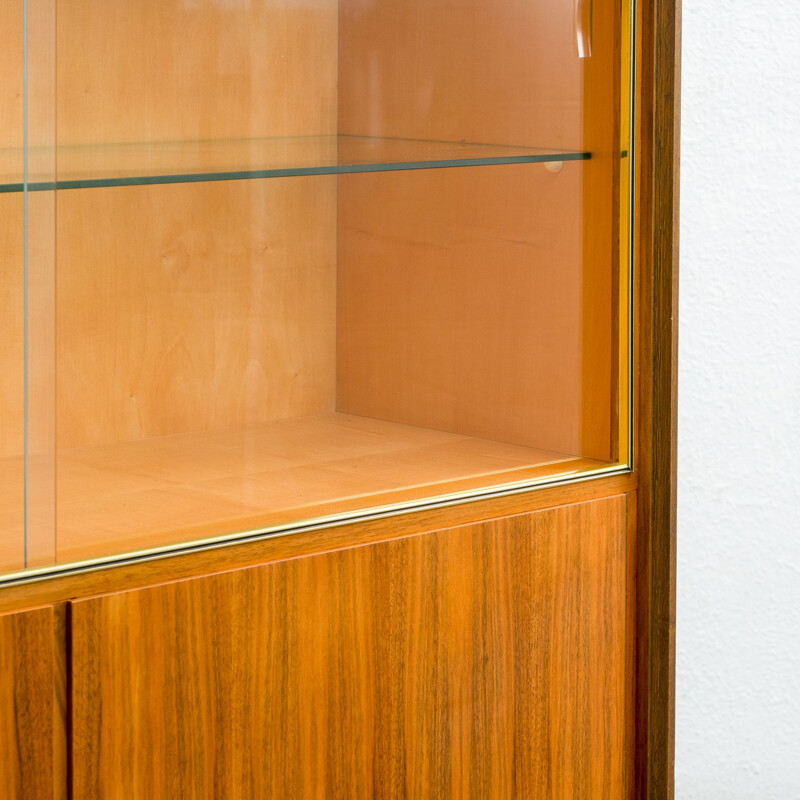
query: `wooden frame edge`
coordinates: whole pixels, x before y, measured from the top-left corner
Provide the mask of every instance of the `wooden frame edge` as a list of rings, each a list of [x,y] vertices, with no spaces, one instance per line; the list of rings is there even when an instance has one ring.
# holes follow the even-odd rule
[[[639,541],[637,571],[635,797],[644,800],[671,800],[674,796],[676,490],[678,249],[681,0],[648,0],[640,5],[639,80],[640,173],[638,262],[640,271],[639,372]]]

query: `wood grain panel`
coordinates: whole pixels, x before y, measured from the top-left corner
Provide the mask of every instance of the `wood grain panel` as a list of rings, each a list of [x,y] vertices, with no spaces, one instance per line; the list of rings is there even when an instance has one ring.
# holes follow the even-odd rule
[[[23,366],[24,362],[23,333],[24,298],[23,291],[24,266],[23,261],[23,199],[21,195],[4,194],[0,196],[0,458],[23,454],[23,403],[24,399]]]
[[[58,446],[64,448],[240,425],[333,410],[335,311],[335,178],[286,180],[59,192],[57,241],[58,261]],[[59,148],[73,145],[224,140],[243,143],[254,137],[331,135],[336,133],[337,5],[330,0],[299,4],[260,0],[251,3],[159,0],[119,4],[65,0],[58,8],[57,115]]]
[[[498,167],[408,175],[344,176],[339,181],[339,281],[338,409],[607,460],[617,453],[615,276],[619,253],[615,211],[619,189],[619,1],[594,3],[594,56],[581,61],[575,56],[573,3],[472,0],[461,4],[416,1],[367,4],[343,0],[340,15],[340,133],[562,147],[591,151],[591,161],[567,164],[555,175],[541,166]]]
[[[174,141],[327,134],[336,133],[337,31],[337,2],[332,0],[296,3],[273,0],[210,2],[203,0],[140,0],[132,4],[63,0],[58,7],[58,132],[60,145],[111,142]]]
[[[24,403],[27,398],[28,486],[27,564],[36,565],[54,562],[53,534],[54,484],[53,456],[54,436],[54,384],[53,309],[54,279],[54,193],[36,193],[24,199],[21,194],[0,194],[0,569],[21,568],[26,560],[23,536],[25,419]],[[54,0],[45,0],[27,5],[27,30],[23,30],[25,4],[20,0],[9,0],[0,6],[0,181],[21,185],[24,173],[23,144],[23,99],[27,101],[28,170],[50,178],[55,159],[53,94],[54,84]],[[27,38],[27,83],[23,85],[23,46]],[[24,226],[24,203],[27,207],[27,243]],[[27,359],[27,396],[23,375]],[[27,344],[23,320],[27,310]],[[24,283],[27,270],[27,299]]]
[[[63,762],[63,756],[54,754],[56,741],[64,747],[63,724],[54,718],[64,711],[56,703],[56,684],[63,684],[63,674],[57,671],[54,615],[52,606],[33,610],[0,616],[0,796],[9,800],[49,800],[65,796],[65,774],[57,765]]]
[[[28,199],[27,312],[27,349],[25,345],[25,319],[23,198],[21,194],[0,194],[0,571],[20,569],[25,565],[39,566],[55,562],[54,520],[55,512],[54,426],[55,414],[54,314],[53,245],[52,231],[46,223],[53,209],[53,192],[31,194]],[[27,488],[25,484],[25,397],[28,401],[27,425],[28,460],[27,465]],[[25,540],[25,500],[28,504],[27,546]],[[24,378],[26,359],[28,368],[27,387]]]
[[[27,198],[27,255],[27,432],[28,452],[26,545],[28,567],[36,567],[54,563],[56,559],[55,536],[56,479],[55,451],[56,447],[56,348],[55,344],[56,314],[56,193],[52,191],[30,192]],[[55,180],[56,170],[56,0],[39,0],[27,3],[27,52],[28,56],[27,113],[28,179]]]
[[[608,499],[137,591],[79,601],[72,606],[74,793],[84,799],[173,797],[210,798],[403,798],[456,797],[529,798],[624,798],[626,547],[625,496]]]
[[[574,454],[581,452],[581,225],[573,206],[582,184],[581,165],[567,163],[560,174],[549,173],[543,165],[504,166],[366,175],[346,175],[339,178],[338,410]]]
[[[637,515],[639,523],[638,573],[636,755],[636,796],[650,800],[674,798],[675,675],[677,424],[680,99],[681,5],[680,0],[659,0],[641,7],[639,47],[639,180],[638,209],[641,316],[638,336],[640,371],[638,433],[641,482]]]
[[[0,83],[0,148],[12,148],[18,150],[13,159],[5,155],[2,162],[8,170],[10,179],[22,175],[22,155],[21,148],[23,140],[23,87],[24,7],[23,0],[5,0],[0,6],[0,75],[2,79]]]
[[[20,456],[23,451],[23,222],[23,200],[21,196],[0,195],[0,508],[5,510],[0,512],[0,564],[22,564],[22,473],[16,462],[5,462],[6,457]],[[23,0],[9,0],[0,4],[0,136],[0,149],[5,150],[2,159],[2,179],[21,183],[23,172],[22,144],[23,138]]]
[[[585,65],[575,56],[574,3],[563,0],[463,0],[457,4],[444,0],[383,0],[379,2],[339,0],[339,133],[358,135],[393,136],[400,138],[497,143],[580,149],[582,141],[583,105],[581,77]],[[598,22],[612,4],[596,2],[595,11]],[[595,54],[602,54],[599,40],[595,42]]]
[[[23,314],[24,309],[23,286],[23,204],[21,195],[0,194],[0,571],[20,569],[24,566],[24,468],[22,457],[24,446],[24,390],[23,377],[24,355]]]
[[[622,149],[621,122],[627,111],[621,110],[622,86],[621,25],[623,0],[605,0],[592,3],[593,56],[583,61],[581,93],[584,105],[582,121],[583,148],[592,153],[592,159],[583,165],[583,185],[575,200],[581,203],[580,217],[582,225],[579,292],[581,300],[580,342],[581,396],[581,454],[605,453],[609,459],[619,459],[620,392],[617,382],[629,378],[619,373],[620,326],[627,327],[629,310],[619,305],[620,282],[628,271],[627,222],[620,222],[621,153]]]
[[[59,449],[225,427],[333,411],[335,386],[335,177],[323,177],[62,191],[58,198],[58,282],[57,286],[58,420]]]

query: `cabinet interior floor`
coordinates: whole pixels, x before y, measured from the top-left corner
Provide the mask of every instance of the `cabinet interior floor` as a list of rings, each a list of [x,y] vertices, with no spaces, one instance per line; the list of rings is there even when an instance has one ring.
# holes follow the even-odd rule
[[[223,430],[201,431],[59,451],[56,461],[29,459],[28,471],[40,484],[49,478],[57,486],[55,509],[39,509],[40,520],[28,519],[29,526],[46,525],[48,515],[56,521],[56,562],[84,560],[298,521],[357,509],[368,495],[372,507],[430,496],[432,485],[443,494],[486,486],[486,475],[501,483],[598,467],[602,462],[570,455],[347,414],[333,413]],[[10,536],[0,551],[0,569],[11,570],[23,568]],[[21,458],[0,460],[4,486],[13,486],[23,467]],[[28,566],[44,566],[52,557],[52,543],[27,549]],[[18,501],[13,491],[0,497],[0,517],[10,522]]]

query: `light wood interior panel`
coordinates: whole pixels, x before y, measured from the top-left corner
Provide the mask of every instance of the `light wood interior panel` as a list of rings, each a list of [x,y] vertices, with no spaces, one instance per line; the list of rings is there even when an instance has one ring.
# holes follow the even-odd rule
[[[31,194],[28,199],[27,310],[28,347],[25,347],[25,307],[24,279],[26,268],[24,255],[23,198],[21,193],[0,194],[0,570],[43,565],[54,561],[55,470],[54,465],[55,374],[53,332],[55,321],[54,313],[53,248],[52,229],[46,225],[52,214],[53,193]],[[28,437],[27,488],[25,484],[25,397],[28,401]],[[27,543],[24,511],[27,500]],[[24,372],[27,361],[27,394]],[[31,223],[44,223],[33,228]]]
[[[302,179],[66,191],[58,196],[58,441],[60,449],[214,428],[233,428],[257,422],[331,411],[334,403],[335,279],[335,178]],[[336,134],[337,5],[330,0],[297,4],[260,0],[244,4],[148,0],[131,4],[92,4],[63,0],[58,14],[58,145],[130,142],[241,140],[270,136]]]
[[[66,796],[66,785],[56,787],[55,782],[66,777],[57,770],[54,749],[59,734],[56,722],[55,686],[57,678],[57,663],[54,644],[54,616],[52,606],[29,611],[0,615],[0,796],[9,800],[50,800]]]
[[[566,163],[559,174],[540,167],[496,167],[417,175],[345,176],[339,180],[339,364],[338,409],[610,460],[613,454],[613,276],[616,240],[610,208],[617,199],[612,182],[614,90],[619,58],[617,2],[595,4],[593,58],[576,58],[573,3],[472,0],[465,4],[420,0],[365,4],[344,0],[340,7],[340,133],[568,147],[592,152],[591,162]]]
[[[320,177],[66,191],[58,194],[58,439],[60,449],[214,428],[233,428],[251,423],[333,411],[335,387],[335,177]]]
[[[384,0],[366,3],[361,0],[339,0],[339,132],[345,134],[509,144],[580,149],[583,141],[582,64],[575,53],[574,8],[573,0],[465,0],[456,4],[445,0]],[[607,2],[595,3],[595,14],[606,14]]]
[[[77,602],[72,605],[73,790],[83,800],[163,797],[224,798],[564,798],[624,798],[626,547],[625,496],[616,497],[517,517]]]
[[[24,446],[24,385],[23,381],[24,351],[23,316],[24,310],[23,287],[23,200],[20,194],[0,194],[0,568],[21,569],[24,564],[24,468],[22,457]]]
[[[336,132],[337,37],[337,0],[305,2],[266,0],[211,2],[207,0],[138,0],[134,2],[85,2],[81,0],[60,0],[58,11],[58,132],[60,145],[112,142],[170,141],[331,134]]]
[[[23,244],[24,240],[23,215],[23,197],[19,194],[0,194],[0,457],[19,456],[23,450],[23,416],[24,394],[23,374],[24,360],[24,305],[23,282],[24,277]]]
[[[22,457],[7,457],[0,459],[0,573],[17,571],[25,568],[24,512],[24,463]]]
[[[56,202],[55,191],[28,193],[27,308],[27,430],[28,452],[26,493],[27,515],[26,536],[27,566],[36,567],[54,563],[56,559],[55,539],[56,489],[56,321],[56,245],[55,232]]]
[[[580,453],[581,376],[580,371],[580,218],[562,213],[581,186],[580,168],[569,164],[557,175],[536,164],[339,177],[338,410],[574,454]]]
[[[621,310],[619,303],[620,271],[627,270],[627,242],[620,242],[622,231],[620,224],[621,148],[621,7],[624,0],[592,3],[593,56],[585,60],[583,138],[585,149],[592,153],[592,159],[582,164],[584,181],[580,198],[583,226],[580,293],[582,306],[581,349],[582,398],[581,403],[581,452],[611,459],[619,459],[620,394],[618,382],[621,378],[619,368],[620,325],[626,326],[627,309]],[[624,249],[626,258],[619,258]]]
[[[0,151],[21,148],[23,140],[23,67],[24,27],[23,0],[5,0],[0,6],[0,92]],[[19,150],[15,157],[3,162],[9,164],[11,173],[21,181],[22,167],[22,152]]]
[[[20,195],[0,194],[0,563],[21,569],[24,559],[24,475],[22,465],[24,412],[23,361],[23,200]],[[23,0],[10,0],[0,4],[0,140],[3,178],[15,183],[22,180],[23,164],[21,147],[23,135]]]

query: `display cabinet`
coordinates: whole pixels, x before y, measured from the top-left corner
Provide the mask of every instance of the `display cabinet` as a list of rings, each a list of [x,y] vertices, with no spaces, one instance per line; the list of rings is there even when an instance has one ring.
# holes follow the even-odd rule
[[[674,3],[617,0],[6,0],[0,9],[0,606],[10,633],[35,618],[27,639],[47,631],[49,700],[53,782],[81,797],[538,797],[543,785],[556,797],[654,797],[669,784],[670,676],[673,530],[675,114],[677,55]],[[287,738],[279,747],[264,744],[276,719]],[[178,738],[170,742],[151,713],[157,706]],[[219,741],[238,741],[246,766]],[[351,738],[362,742],[354,752],[334,744]]]

